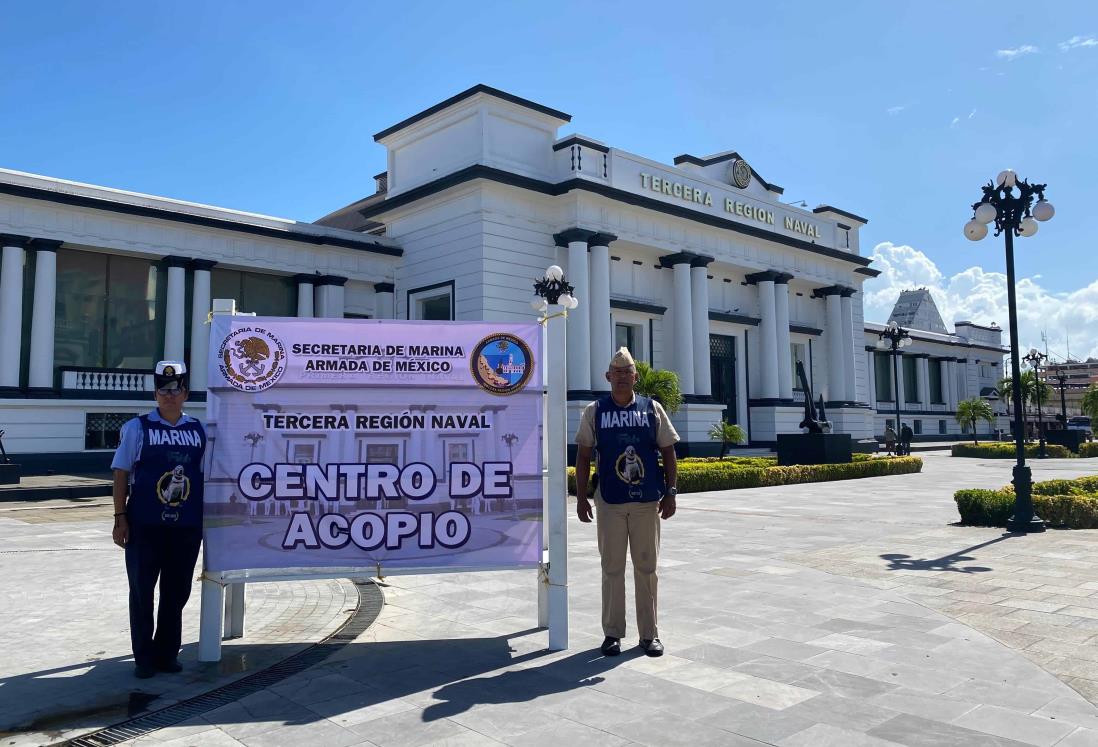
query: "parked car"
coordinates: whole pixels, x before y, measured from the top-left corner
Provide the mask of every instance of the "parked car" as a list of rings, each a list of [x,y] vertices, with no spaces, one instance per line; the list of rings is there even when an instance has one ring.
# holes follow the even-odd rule
[[[1066,428],[1070,430],[1081,430],[1085,432],[1085,436],[1088,440],[1093,438],[1093,433],[1091,425],[1091,418],[1086,416],[1076,416],[1068,419]]]

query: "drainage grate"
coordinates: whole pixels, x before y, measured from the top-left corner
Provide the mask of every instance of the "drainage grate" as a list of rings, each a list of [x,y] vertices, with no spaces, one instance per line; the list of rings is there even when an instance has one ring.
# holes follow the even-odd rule
[[[380,589],[371,581],[363,579],[352,579],[358,592],[358,603],[355,611],[346,623],[328,638],[278,663],[209,692],[164,708],[67,741],[62,744],[71,747],[103,747],[117,744],[140,737],[231,703],[269,687],[291,676],[320,663],[367,630],[380,614],[384,601]]]

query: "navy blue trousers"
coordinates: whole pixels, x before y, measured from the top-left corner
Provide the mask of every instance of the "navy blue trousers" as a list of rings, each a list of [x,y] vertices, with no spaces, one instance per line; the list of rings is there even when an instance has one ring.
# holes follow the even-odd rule
[[[202,537],[202,529],[131,524],[129,538],[125,547],[125,556],[129,586],[129,609],[132,650],[137,664],[152,666],[172,662],[178,654],[181,643],[182,611],[189,597]],[[154,633],[154,590],[158,581],[160,594]]]

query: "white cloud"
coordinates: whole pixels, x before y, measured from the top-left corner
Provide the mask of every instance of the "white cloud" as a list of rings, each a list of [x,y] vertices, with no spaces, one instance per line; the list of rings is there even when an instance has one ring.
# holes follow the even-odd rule
[[[906,105],[896,105],[898,106],[893,106],[886,109],[886,112],[891,116],[897,115],[907,108]]]
[[[1061,51],[1066,52],[1073,49],[1089,47],[1098,47],[1098,38],[1090,36],[1086,37],[1077,35],[1066,41],[1059,43],[1059,47]]]
[[[955,128],[959,123],[960,122],[960,118],[958,117],[954,117],[951,122],[950,125],[951,128]]]
[[[1016,48],[1000,49],[995,52],[996,56],[1002,59],[1013,60],[1021,56],[1040,53],[1038,47],[1026,44]]]
[[[880,277],[866,281],[864,301],[866,320],[882,322],[886,320],[901,290],[926,287],[929,291],[950,329],[957,320],[966,320],[981,324],[998,323],[1004,330],[1004,343],[1008,342],[1008,314],[1005,273],[974,266],[947,277],[925,253],[912,247],[884,242],[875,247],[872,255],[874,268],[882,271]],[[1070,336],[1072,357],[1098,357],[1098,280],[1069,293],[1052,293],[1039,284],[1040,275],[1018,278],[1016,291],[1021,349],[1044,348],[1040,333],[1047,332],[1050,352],[1059,357],[1066,355],[1065,334]]]
[[[972,109],[967,118],[968,119],[970,120],[974,118],[976,114],[976,109]]]

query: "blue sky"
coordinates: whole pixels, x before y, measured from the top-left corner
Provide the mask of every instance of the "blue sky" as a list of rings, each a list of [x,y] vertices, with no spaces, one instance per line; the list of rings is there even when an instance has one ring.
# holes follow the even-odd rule
[[[868,290],[867,307],[879,316],[898,285],[930,284],[947,317],[1000,315],[994,286],[1003,266],[1001,239],[971,244],[960,233],[981,184],[1006,165],[1047,184],[1058,215],[1033,238],[1019,240],[1018,272],[1039,290],[1036,304],[1055,304],[1061,316],[1036,309],[1030,336],[1065,337],[1059,327],[1098,326],[1098,261],[1094,257],[1094,177],[1098,167],[1098,2],[788,2],[422,3],[312,2],[64,3],[8,1],[0,12],[7,32],[0,48],[0,167],[310,221],[372,191],[372,175],[384,169],[384,150],[372,141],[373,133],[476,83],[485,83],[573,114],[572,130],[659,160],[736,149],[768,180],[784,186],[787,200],[832,204],[868,217],[861,243],[890,270]],[[1071,348],[1098,344],[1098,330]]]

